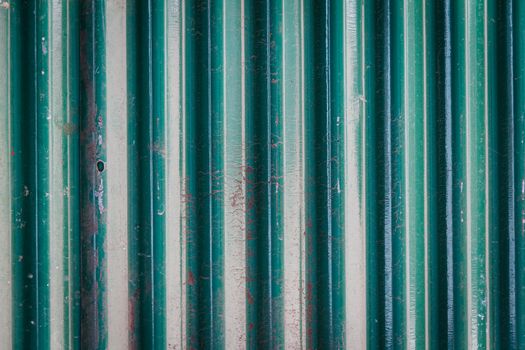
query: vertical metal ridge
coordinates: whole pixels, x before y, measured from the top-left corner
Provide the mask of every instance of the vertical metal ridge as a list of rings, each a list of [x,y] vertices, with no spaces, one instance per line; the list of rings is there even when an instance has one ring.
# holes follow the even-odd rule
[[[222,2],[196,0],[187,2],[185,10],[185,77],[185,114],[186,152],[185,195],[188,202],[187,223],[187,260],[188,314],[187,333],[188,347],[214,347],[222,348],[224,344],[224,325],[223,316],[224,297],[223,288],[224,204],[223,113],[223,102],[224,94],[222,82],[224,75],[222,23],[224,19]]]
[[[364,4],[364,30],[367,35],[363,54],[366,68],[364,74],[365,112],[364,138],[365,146],[363,158],[364,158],[365,204],[367,241],[366,245],[367,255],[367,347],[372,348],[391,348],[393,344],[392,243],[392,190],[391,135],[391,82],[390,27],[391,23],[390,2],[369,1]]]
[[[64,203],[63,225],[64,245],[64,278],[63,282],[65,291],[63,300],[64,306],[64,348],[78,348],[80,343],[80,268],[80,228],[79,195],[80,191],[79,152],[79,105],[80,101],[79,78],[79,4],[74,2],[58,3],[55,6],[62,6],[62,20],[62,29],[67,31],[67,35],[62,36],[62,58],[64,67],[62,73],[62,88],[65,93],[61,93],[64,114],[61,126],[63,135],[63,149],[65,153],[62,161],[64,177],[63,191]]]
[[[10,278],[6,279],[2,290],[12,289],[4,296],[11,305],[3,309],[11,324],[7,327],[6,342],[14,347],[37,346],[44,348],[60,347],[72,343],[78,336],[77,301],[74,297],[78,290],[78,252],[75,248],[75,242],[70,239],[77,232],[78,214],[65,209],[70,198],[76,198],[75,189],[78,184],[77,171],[71,171],[69,160],[77,142],[76,129],[69,123],[77,118],[70,108],[78,102],[78,90],[69,88],[69,69],[79,70],[74,61],[68,57],[75,58],[76,38],[63,37],[64,28],[71,28],[74,32],[75,22],[59,3],[52,2],[30,3],[12,2],[1,4],[4,18],[5,69],[9,69],[4,78],[6,84],[2,94],[4,101],[5,130],[6,173],[5,194],[10,193],[5,211],[12,217],[4,222],[6,230],[2,236],[9,252],[6,256]]]
[[[344,118],[343,31],[343,7],[341,3],[306,1],[305,6],[305,132],[306,184],[305,193],[306,207],[307,295],[307,347],[327,347],[334,348],[346,346],[344,305],[345,301],[344,250],[344,161],[344,144],[345,122]]]
[[[106,129],[107,119],[106,96],[106,53],[105,0],[92,0],[80,2],[80,168],[80,211],[81,279],[81,347],[107,348],[107,278],[106,251],[107,219],[106,215],[107,199],[107,180],[105,168],[106,158]]]
[[[492,237],[490,247],[492,261],[490,265],[492,275],[490,292],[491,300],[489,312],[491,313],[491,337],[490,346],[494,348],[517,348],[516,338],[515,289],[516,278],[515,269],[515,207],[516,199],[520,189],[514,190],[514,111],[513,100],[514,96],[513,33],[513,1],[492,3],[495,8],[495,21],[489,43],[495,43],[490,52],[491,68],[489,78],[498,88],[489,90],[492,105],[492,116],[488,119],[493,121],[495,143],[498,153],[488,152],[493,157],[492,170],[496,177],[496,185],[492,189],[491,212],[492,226],[497,228]]]
[[[246,184],[247,206],[246,210],[247,260],[247,283],[248,347],[283,347],[284,341],[283,286],[281,282],[283,275],[283,168],[283,104],[282,100],[283,82],[283,35],[282,31],[283,17],[283,4],[277,1],[256,0],[245,2],[246,35],[245,39],[246,71],[246,138],[247,142],[246,159],[247,165]]]
[[[452,159],[453,155],[452,140],[452,78],[451,43],[452,38],[451,23],[451,2],[447,0],[438,4],[434,4],[434,22],[432,26],[434,30],[434,51],[433,56],[437,75],[435,81],[429,80],[429,97],[434,96],[429,101],[435,116],[429,119],[434,128],[434,141],[432,148],[434,155],[433,163],[435,167],[433,172],[435,179],[429,182],[430,189],[434,196],[430,203],[434,206],[435,210],[430,212],[435,223],[435,232],[431,234],[429,248],[433,247],[429,254],[429,264],[431,277],[429,284],[430,289],[429,301],[440,307],[431,309],[430,324],[430,345],[435,348],[454,346],[455,327],[454,314],[455,292],[454,283],[456,276],[453,270],[455,252],[454,247],[453,185]],[[433,61],[429,58],[429,64]],[[433,89],[434,94],[430,93]]]
[[[130,161],[130,170],[135,174],[130,181],[130,249],[131,274],[130,283],[130,323],[134,330],[130,342],[133,347],[142,347],[161,348],[166,346],[165,297],[166,279],[165,275],[166,187],[166,95],[165,90],[166,80],[165,51],[166,5],[164,1],[137,1],[126,5],[135,7],[129,17],[129,25],[135,27],[129,36],[130,44],[128,54],[129,74],[136,76],[129,79],[129,92],[131,120],[128,141],[131,145]]]
[[[409,315],[410,291],[408,287],[410,250],[409,245],[410,236],[407,226],[411,209],[408,204],[408,195],[405,191],[409,175],[407,165],[410,147],[407,143],[408,130],[406,130],[405,121],[410,117],[408,113],[410,106],[407,106],[407,88],[410,79],[407,75],[406,58],[408,41],[406,26],[407,19],[405,10],[407,3],[392,1],[390,5],[390,64],[391,70],[389,87],[391,96],[390,105],[390,127],[391,133],[389,139],[391,150],[389,155],[391,166],[391,218],[392,296],[393,348],[411,348],[409,342],[414,340],[414,337],[409,337]],[[418,69],[418,66],[411,69]]]
[[[419,348],[425,346],[425,289],[425,245],[426,241],[425,194],[425,122],[428,117],[425,113],[424,58],[424,39],[423,4],[407,1],[392,8],[392,77],[391,81],[392,97],[392,153],[393,213],[392,252],[393,256],[394,342],[395,347]]]
[[[431,349],[438,348],[440,344],[447,344],[446,327],[447,323],[446,314],[446,297],[444,301],[443,295],[446,290],[446,270],[442,261],[447,259],[446,250],[442,249],[442,237],[446,237],[446,230],[440,231],[439,210],[446,204],[446,200],[442,201],[444,191],[439,189],[448,188],[441,183],[446,177],[446,167],[442,167],[440,149],[443,145],[440,125],[440,121],[446,118],[440,118],[440,108],[445,108],[441,98],[443,91],[443,58],[445,54],[442,49],[444,41],[444,2],[440,5],[433,2],[425,2],[423,10],[424,69],[423,75],[424,83],[424,112],[426,117],[424,123],[424,162],[425,172],[424,176],[425,206],[425,317],[425,347]],[[431,77],[429,72],[436,72],[436,79]],[[445,278],[441,277],[444,271]],[[445,176],[440,175],[445,172]]]
[[[48,347],[50,342],[49,300],[50,296],[49,250],[50,228],[49,218],[50,197],[50,125],[50,73],[49,60],[41,45],[48,45],[52,35],[49,29],[48,3],[32,4],[24,4],[20,2],[11,4],[10,33],[11,57],[12,67],[10,99],[12,117],[11,146],[13,161],[12,175],[14,179],[12,187],[12,219],[15,224],[13,232],[13,256],[18,258],[13,265],[14,282],[13,287],[13,336],[14,346],[33,346]],[[24,131],[30,134],[29,138],[24,136]]]
[[[487,198],[490,175],[486,170],[488,159],[486,144],[490,137],[486,122],[489,107],[487,93],[485,89],[487,64],[485,52],[487,43],[484,20],[486,2],[457,2],[452,9],[455,38],[453,36],[453,64],[456,68],[453,72],[453,89],[454,141],[453,145],[456,149],[453,170],[457,189],[454,194],[455,200],[454,214],[456,218],[455,225],[455,263],[459,267],[455,284],[457,295],[455,307],[457,328],[456,341],[457,346],[487,347],[488,288],[489,284],[486,266],[490,261],[486,253],[487,240],[490,229],[487,225]]]

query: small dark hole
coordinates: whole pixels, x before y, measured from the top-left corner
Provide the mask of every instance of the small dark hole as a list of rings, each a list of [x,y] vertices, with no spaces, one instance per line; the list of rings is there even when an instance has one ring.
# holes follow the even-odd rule
[[[103,161],[98,161],[97,164],[97,168],[99,172],[102,172],[103,171],[105,166]]]

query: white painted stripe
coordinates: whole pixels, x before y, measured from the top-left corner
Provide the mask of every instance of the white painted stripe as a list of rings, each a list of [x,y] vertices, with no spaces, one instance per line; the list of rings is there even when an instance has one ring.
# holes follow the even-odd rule
[[[11,216],[11,180],[10,173],[11,163],[10,159],[12,150],[10,133],[11,125],[10,95],[11,90],[10,83],[10,11],[4,7],[0,7],[0,58],[0,154],[0,194],[5,194],[0,196],[0,245],[2,249],[0,256],[0,338],[2,340],[2,344],[7,349],[12,349],[12,267],[11,269],[12,257]]]
[[[364,134],[359,130],[364,127],[364,113],[365,109],[364,90],[365,85],[362,79],[364,75],[364,53],[360,52],[356,40],[361,39],[361,50],[364,50],[364,6],[359,0],[346,0],[344,12],[345,16],[344,28],[345,96],[345,266],[346,304],[345,308],[346,318],[346,349],[366,349],[366,247],[364,206],[364,178],[362,174],[363,161],[361,152],[365,145],[363,141]],[[359,5],[361,9],[361,17],[357,18]],[[361,65],[358,59],[362,60]]]
[[[361,136],[361,154],[362,166],[360,170],[362,191],[361,196],[362,235],[363,239],[362,245],[364,253],[361,261],[363,264],[362,271],[363,275],[362,280],[364,284],[363,289],[361,292],[363,298],[360,311],[363,313],[361,325],[365,329],[359,333],[364,337],[361,349],[367,349],[368,341],[368,334],[367,330],[368,326],[367,301],[367,244],[367,195],[367,163],[366,159],[367,155],[366,148],[367,125],[366,121],[367,117],[366,110],[367,91],[366,78],[366,46],[366,19],[365,2],[361,1],[361,43],[362,47],[361,52],[361,82],[362,90],[360,100]]]
[[[302,5],[300,1],[283,1],[284,20],[283,25],[283,116],[279,119],[283,120],[284,150],[284,261],[284,308],[285,348],[290,349],[300,349],[306,346],[303,335],[306,331],[304,312],[305,305],[304,272],[304,217],[305,213],[304,202],[304,173],[303,136],[302,132],[304,116],[303,109],[303,86],[302,66],[303,59],[302,44],[302,28],[301,17]]]
[[[181,0],[181,16],[180,14],[181,32],[181,66],[180,75],[182,76],[180,89],[181,95],[180,110],[182,111],[181,118],[180,146],[181,150],[180,157],[182,161],[180,166],[181,172],[180,190],[181,196],[179,203],[181,212],[180,223],[181,234],[177,238],[177,243],[180,247],[179,265],[180,271],[180,277],[179,296],[181,311],[179,315],[180,331],[180,349],[185,349],[187,346],[187,330],[186,326],[187,320],[187,274],[186,270],[187,266],[187,250],[186,252],[188,231],[187,222],[187,200],[188,196],[187,189],[187,179],[186,177],[187,169],[186,165],[187,161],[187,151],[186,144],[187,140],[186,129],[186,98],[187,94],[186,87],[186,30],[186,1]]]
[[[225,349],[246,349],[246,261],[245,244],[246,229],[245,218],[246,206],[244,169],[246,168],[244,141],[245,129],[244,90],[245,86],[244,65],[244,0],[236,0],[223,3],[223,57],[224,77],[223,81],[224,101],[224,137],[225,141],[224,154],[224,226],[225,238],[224,253],[225,333]]]
[[[54,349],[64,348],[64,298],[65,294],[64,265],[64,252],[68,244],[65,240],[67,232],[66,219],[64,215],[64,166],[67,162],[65,149],[63,145],[64,137],[63,125],[65,112],[63,106],[64,91],[63,78],[67,73],[64,69],[64,57],[68,57],[66,51],[68,47],[63,47],[63,22],[62,3],[58,0],[54,0],[48,9],[49,25],[46,37],[43,33],[41,38],[37,38],[38,42],[37,48],[49,65],[49,73],[47,77],[47,83],[49,87],[49,117],[50,124],[49,137],[50,142],[49,149],[49,195],[50,207],[49,220],[50,224],[49,237],[49,269],[50,283],[49,287],[50,297],[50,346]]]
[[[107,301],[108,349],[128,349],[128,343],[128,250],[128,191],[127,176],[118,176],[127,173],[127,99],[126,50],[126,0],[115,0],[106,2],[106,54],[107,102],[106,149],[107,155],[106,162],[107,180],[109,191],[107,191],[107,234],[106,238],[107,264]]]
[[[165,22],[166,34],[165,38],[166,86],[167,105],[166,110],[166,118],[167,138],[165,142],[167,149],[166,216],[166,248],[165,252],[166,262],[165,269],[166,277],[166,341],[168,349],[180,349],[185,348],[183,333],[185,314],[184,304],[182,298],[185,298],[182,273],[184,266],[178,266],[184,261],[183,257],[184,251],[181,244],[181,204],[181,193],[182,177],[180,164],[181,140],[180,134],[181,120],[181,88],[180,84],[181,70],[180,54],[181,50],[181,5],[179,0],[171,0],[167,2]]]

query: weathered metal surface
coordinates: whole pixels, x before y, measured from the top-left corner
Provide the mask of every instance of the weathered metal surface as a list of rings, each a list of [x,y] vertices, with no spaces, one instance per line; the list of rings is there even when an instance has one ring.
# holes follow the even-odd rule
[[[516,0],[417,1],[413,0],[221,0],[47,0],[0,0],[0,301],[0,348],[194,349],[297,348],[327,349],[400,348],[525,348],[525,166],[525,2]]]

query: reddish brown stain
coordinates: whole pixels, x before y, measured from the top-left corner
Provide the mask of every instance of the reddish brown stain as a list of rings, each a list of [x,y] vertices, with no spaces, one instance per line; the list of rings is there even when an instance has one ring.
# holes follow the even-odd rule
[[[312,228],[313,226],[312,219],[310,218],[307,219],[306,227],[308,228]]]
[[[129,316],[128,322],[129,336],[129,349],[137,349],[138,347],[136,334],[135,329],[136,331],[136,318],[139,295],[140,293],[137,288],[131,296],[128,302]]]
[[[307,348],[313,348],[310,343],[313,335],[312,323],[313,319],[313,313],[314,313],[312,301],[313,297],[313,286],[311,282],[308,282],[306,288],[306,316],[307,324],[308,326],[306,330],[307,340],[308,343]]]
[[[187,281],[188,285],[189,285],[193,286],[195,283],[195,279],[193,273],[190,271],[188,271],[188,276]]]
[[[254,299],[250,292],[248,290],[247,292],[247,300],[250,305],[252,305],[254,303]]]
[[[81,266],[83,278],[81,285],[82,294],[81,303],[81,346],[88,348],[97,348],[107,342],[107,322],[105,290],[105,282],[106,264],[103,232],[99,226],[105,223],[105,215],[97,215],[97,201],[104,201],[95,195],[102,180],[101,174],[95,171],[96,161],[102,157],[98,154],[105,146],[98,145],[102,131],[100,122],[104,119],[97,103],[96,92],[101,88],[94,80],[94,73],[99,63],[91,61],[96,39],[90,31],[82,30],[79,37],[80,61],[80,94],[82,108],[80,112],[80,124],[78,125],[81,157],[81,194],[80,205],[81,209],[80,226],[82,261]],[[93,14],[94,8],[86,1],[81,8],[80,15],[82,21],[93,21]],[[76,132],[77,125],[67,124],[62,128],[65,134]]]
[[[77,125],[74,123],[68,122],[63,125],[63,128],[64,134],[68,136],[74,134],[77,130]]]

